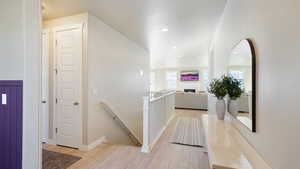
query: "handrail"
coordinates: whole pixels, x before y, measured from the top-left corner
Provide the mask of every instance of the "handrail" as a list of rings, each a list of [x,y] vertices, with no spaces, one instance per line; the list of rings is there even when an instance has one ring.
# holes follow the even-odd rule
[[[167,97],[168,96],[177,93],[174,91],[168,91],[170,92],[166,92],[157,97],[154,97],[150,98],[150,102],[154,102],[163,98]]]
[[[126,134],[133,143],[138,146],[142,146],[141,142],[140,141],[134,134],[125,124],[114,112],[111,107],[106,101],[101,101],[100,104],[104,107],[102,108],[112,116],[113,120],[115,120],[124,131],[125,129]]]

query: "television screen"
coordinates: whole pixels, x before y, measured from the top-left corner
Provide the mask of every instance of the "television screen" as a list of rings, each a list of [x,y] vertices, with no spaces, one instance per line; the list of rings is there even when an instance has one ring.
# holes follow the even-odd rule
[[[181,74],[181,81],[199,81],[199,71],[182,71]]]

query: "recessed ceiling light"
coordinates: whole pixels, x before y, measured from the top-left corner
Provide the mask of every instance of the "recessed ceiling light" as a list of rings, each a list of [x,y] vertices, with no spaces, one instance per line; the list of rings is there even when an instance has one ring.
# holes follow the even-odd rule
[[[178,47],[174,46],[173,45],[173,49],[176,49]]]
[[[164,32],[168,32],[169,30],[166,28],[164,28],[160,31]]]
[[[183,57],[182,55],[176,57],[179,58],[179,59]]]

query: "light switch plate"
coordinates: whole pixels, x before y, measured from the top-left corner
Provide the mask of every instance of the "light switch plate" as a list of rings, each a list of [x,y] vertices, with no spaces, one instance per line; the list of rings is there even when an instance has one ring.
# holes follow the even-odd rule
[[[6,105],[7,103],[7,94],[2,94],[2,105]]]

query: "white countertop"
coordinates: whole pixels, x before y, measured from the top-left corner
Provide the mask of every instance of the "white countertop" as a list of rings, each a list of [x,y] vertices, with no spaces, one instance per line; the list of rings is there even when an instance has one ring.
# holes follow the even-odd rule
[[[237,129],[233,126],[229,120],[222,121],[217,119],[215,115],[204,115],[202,117],[206,140],[209,157],[211,168],[216,169],[271,169],[261,157],[249,143],[242,136]]]

